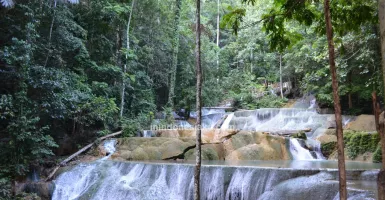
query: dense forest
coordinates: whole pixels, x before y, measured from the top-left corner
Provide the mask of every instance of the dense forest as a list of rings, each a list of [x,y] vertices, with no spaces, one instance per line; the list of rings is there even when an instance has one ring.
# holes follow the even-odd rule
[[[60,156],[68,155],[97,138],[122,129],[124,137],[134,136],[139,130],[148,129],[154,119],[164,115],[168,124],[173,111],[185,110],[185,115],[195,110],[196,91],[195,53],[194,55],[196,26],[195,15],[195,0],[41,0],[37,1],[23,0],[14,1],[0,0],[0,158],[0,197],[9,195],[9,180],[25,176],[34,164],[48,163]],[[281,9],[285,1],[270,1],[202,0],[201,13],[202,68],[203,74],[202,101],[204,107],[233,105],[234,109],[254,109],[268,107],[280,107],[290,99],[314,94],[321,108],[333,108],[332,82],[329,70],[328,42],[325,33],[322,1],[312,1],[305,4],[306,9],[298,10],[289,8]],[[331,1],[332,20],[335,31],[334,39],[339,90],[343,115],[372,114],[372,91],[383,97],[383,90],[377,1],[371,0],[342,1]],[[282,93],[278,90],[280,82],[290,85]]]

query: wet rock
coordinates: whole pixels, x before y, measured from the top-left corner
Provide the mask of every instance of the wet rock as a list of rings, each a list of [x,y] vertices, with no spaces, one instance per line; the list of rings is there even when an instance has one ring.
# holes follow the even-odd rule
[[[117,150],[112,156],[112,158],[127,160],[158,160],[167,159],[183,155],[188,148],[193,148],[195,145],[195,140],[187,138],[169,138],[156,137],[152,138],[123,138],[117,139]]]
[[[316,138],[316,140],[317,140],[322,144],[320,145],[333,142],[337,142],[337,136],[335,135],[323,135]]]
[[[224,160],[225,157],[223,145],[221,144],[205,144],[201,146],[201,152],[202,160]],[[195,147],[194,149],[190,149],[190,150],[186,152],[185,157],[186,160],[194,160],[196,159],[195,155]]]
[[[359,115],[355,120],[347,124],[346,129],[348,130],[357,131],[372,132],[376,131],[376,128],[374,115]]]
[[[286,160],[290,159],[290,154],[287,148],[286,141],[284,137],[274,136],[257,132],[240,131],[240,132],[233,136],[228,140],[227,139],[224,143],[223,142],[226,156],[225,160],[281,160],[279,159]]]
[[[43,200],[48,200],[52,198],[52,195],[55,187],[53,183],[51,182],[28,182],[30,183],[25,183],[23,191],[27,193],[34,193],[38,196]]]
[[[306,140],[307,138],[307,137],[304,131],[301,131],[295,134],[294,134],[290,136],[294,138]]]
[[[287,180],[282,182],[273,188],[273,190],[264,193],[258,200],[282,199],[309,200],[314,199],[333,200],[335,196],[338,191],[338,181],[334,180],[333,181],[334,177],[329,174],[325,173],[321,173],[306,177],[300,177],[292,179]]]

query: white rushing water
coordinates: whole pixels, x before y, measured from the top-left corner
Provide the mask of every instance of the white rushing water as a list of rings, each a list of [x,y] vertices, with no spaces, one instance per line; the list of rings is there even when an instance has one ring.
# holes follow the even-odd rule
[[[62,173],[55,181],[55,189],[52,200],[72,200],[76,199],[105,200],[180,200],[193,199],[193,176],[194,170],[193,165],[175,164],[152,164],[104,161],[78,165],[69,171]],[[332,200],[338,191],[338,184],[333,178],[337,176],[337,172],[323,172],[319,173],[319,169],[313,170],[301,170],[245,167],[207,166],[203,166],[201,172],[201,199],[214,200],[220,200],[224,199],[228,200],[271,199],[292,199],[299,194],[304,195],[305,199],[309,199],[305,196],[315,196],[311,199],[327,199]],[[368,196],[366,191],[361,191],[363,198]]]
[[[301,145],[297,139],[291,138],[290,141],[290,152],[292,155],[294,160],[311,160],[316,159],[311,155],[310,151],[301,146]]]

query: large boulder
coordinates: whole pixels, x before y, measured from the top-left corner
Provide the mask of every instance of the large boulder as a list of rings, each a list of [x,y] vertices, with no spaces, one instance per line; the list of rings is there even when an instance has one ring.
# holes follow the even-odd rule
[[[289,160],[290,156],[288,141],[284,137],[271,135],[265,133],[246,131],[211,129],[213,130],[203,130],[201,134],[207,136],[202,145],[202,159],[207,160]],[[167,131],[165,130],[157,134],[164,137],[140,138],[133,137],[131,138],[123,138],[117,139],[117,151],[110,157],[117,160],[153,160],[176,159],[182,159],[191,160],[195,159],[195,133],[191,130],[171,130]],[[100,156],[105,156],[102,145],[97,148]],[[180,136],[189,136],[187,137],[178,137]]]
[[[232,135],[236,134],[237,130],[211,129],[202,129],[201,131],[202,139],[202,143],[217,143],[222,142]],[[183,138],[195,138],[196,136],[196,130],[194,129],[166,129],[162,130],[158,130],[154,131],[156,136],[159,137]]]
[[[229,139],[223,142],[225,152],[226,156],[225,160],[286,160],[290,159],[290,155],[285,137],[273,136],[268,134],[257,132],[253,132],[241,131],[234,135]]]
[[[137,138],[134,137],[130,138],[123,138],[117,139],[117,151],[111,157],[115,159],[128,160],[161,160],[165,159],[178,158],[184,154],[189,148],[193,148],[195,145],[195,140],[188,138],[164,138],[160,137],[148,138]]]
[[[223,145],[221,144],[205,144],[201,146],[201,154],[202,160],[224,160],[225,157]],[[195,148],[194,149],[190,149],[190,150],[186,152],[185,157],[186,160],[194,160],[196,159]]]
[[[347,130],[358,131],[368,132],[372,132],[376,131],[376,128],[375,119],[374,115],[359,115],[355,120],[347,124],[346,128]]]

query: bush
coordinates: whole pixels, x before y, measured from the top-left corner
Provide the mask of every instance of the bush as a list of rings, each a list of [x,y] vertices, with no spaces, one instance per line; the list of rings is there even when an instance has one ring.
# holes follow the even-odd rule
[[[126,119],[122,120],[122,136],[125,137],[132,137],[136,136],[138,132],[142,130],[149,129],[152,121],[154,117],[154,114],[151,112],[147,114],[140,113],[136,118],[132,119]]]
[[[11,199],[11,181],[10,183],[9,179],[4,178],[0,178],[0,200]]]
[[[373,156],[373,162],[376,163],[380,163],[382,162],[382,158],[381,145],[379,144],[376,149]]]
[[[345,146],[347,149],[347,154],[350,158],[354,159],[355,158],[360,154],[362,154],[366,152],[372,152],[376,151],[376,149],[380,140],[379,134],[377,133],[372,134],[363,132],[345,131],[344,134],[344,138]]]

